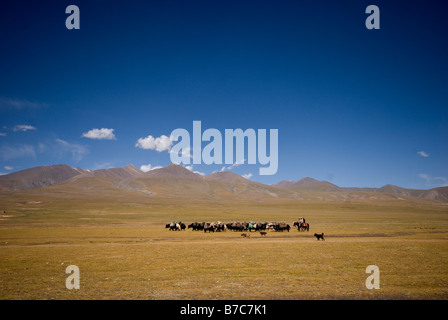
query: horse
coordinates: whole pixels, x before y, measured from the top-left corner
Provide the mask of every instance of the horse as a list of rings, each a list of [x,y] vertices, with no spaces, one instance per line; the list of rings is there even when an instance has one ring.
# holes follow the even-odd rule
[[[293,226],[297,227],[297,229],[299,232],[302,231],[309,231],[309,223],[297,221],[296,220],[293,224]]]

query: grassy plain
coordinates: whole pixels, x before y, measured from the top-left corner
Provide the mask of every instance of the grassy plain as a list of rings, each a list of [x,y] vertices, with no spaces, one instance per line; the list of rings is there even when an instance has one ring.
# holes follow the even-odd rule
[[[448,299],[448,204],[425,201],[316,201],[282,200],[243,202],[220,202],[164,198],[138,197],[130,193],[121,197],[110,197],[46,194],[40,192],[0,193],[0,299],[351,299]],[[265,237],[253,232],[250,239],[243,238],[236,232],[208,233],[188,231],[175,232],[165,229],[163,225],[177,219],[189,223],[195,221],[284,221],[290,223],[301,216],[305,216],[311,227],[309,232],[271,232]],[[80,270],[80,290],[68,290],[65,286],[67,265],[77,265]],[[368,265],[377,265],[380,270],[380,289],[368,290],[364,284],[368,275],[364,272]],[[314,232],[326,234],[326,241],[315,241]]]

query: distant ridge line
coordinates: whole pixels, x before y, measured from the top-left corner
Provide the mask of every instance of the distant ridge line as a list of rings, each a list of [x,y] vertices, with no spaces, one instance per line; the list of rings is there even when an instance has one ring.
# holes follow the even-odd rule
[[[393,195],[394,199],[417,198],[448,202],[448,187],[439,187],[426,190],[408,189],[389,184],[376,188],[340,187],[327,181],[320,181],[309,177],[305,177],[298,180],[284,180],[272,185],[251,181],[233,172],[226,171],[203,175],[193,172],[179,164],[173,164],[145,172],[130,164],[122,168],[115,168],[92,170],[76,168],[63,164],[40,166],[22,170],[0,176],[0,191],[12,191],[44,188],[62,184],[81,183],[83,178],[104,178],[111,179],[117,187],[129,190],[137,190],[149,194],[168,194],[182,196],[182,191],[193,197],[199,194],[208,195],[212,197],[221,195],[251,197],[282,197],[300,199],[357,199],[374,199],[379,196],[387,199],[386,195]]]

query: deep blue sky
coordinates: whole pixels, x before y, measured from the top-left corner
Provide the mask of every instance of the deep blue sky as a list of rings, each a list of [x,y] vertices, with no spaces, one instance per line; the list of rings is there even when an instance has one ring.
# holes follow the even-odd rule
[[[131,163],[138,167],[143,165],[164,166],[170,163],[169,153],[135,148],[136,141],[141,137],[168,135],[177,127],[192,131],[192,120],[201,120],[203,129],[279,129],[279,169],[275,176],[258,176],[259,165],[241,165],[232,169],[235,173],[253,175],[250,179],[271,184],[285,179],[294,180],[307,176],[344,186],[377,187],[390,183],[409,188],[429,188],[448,184],[448,62],[446,7],[441,1],[362,1],[358,0],[322,1],[77,1],[2,1],[0,10],[0,174],[40,165],[63,163],[88,169],[121,167]],[[367,30],[365,9],[370,3],[380,7],[381,30]],[[71,4],[79,5],[81,30],[67,30],[65,8]],[[81,135],[95,128],[113,128],[116,140],[93,140]],[[195,165],[193,169],[208,174],[223,167]],[[33,126],[33,130],[20,131],[20,125]]]

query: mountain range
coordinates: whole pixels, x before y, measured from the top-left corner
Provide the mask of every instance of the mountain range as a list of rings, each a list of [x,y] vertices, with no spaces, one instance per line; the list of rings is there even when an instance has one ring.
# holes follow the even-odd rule
[[[277,198],[311,200],[348,200],[352,199],[367,200],[403,200],[415,198],[434,200],[448,202],[448,187],[440,187],[427,190],[408,189],[388,184],[380,188],[374,188],[340,187],[327,181],[321,181],[308,177],[293,181],[285,180],[272,185],[267,185],[257,182],[248,180],[237,174],[229,171],[217,172],[207,175],[202,175],[193,172],[180,165],[173,164],[146,172],[142,171],[130,164],[125,167],[95,170],[86,170],[61,164],[35,167],[0,176],[0,192],[9,192],[43,188],[48,191],[79,193],[94,192],[101,193],[126,191],[139,193],[154,197],[176,197],[180,198],[229,199],[250,200],[268,198]]]

